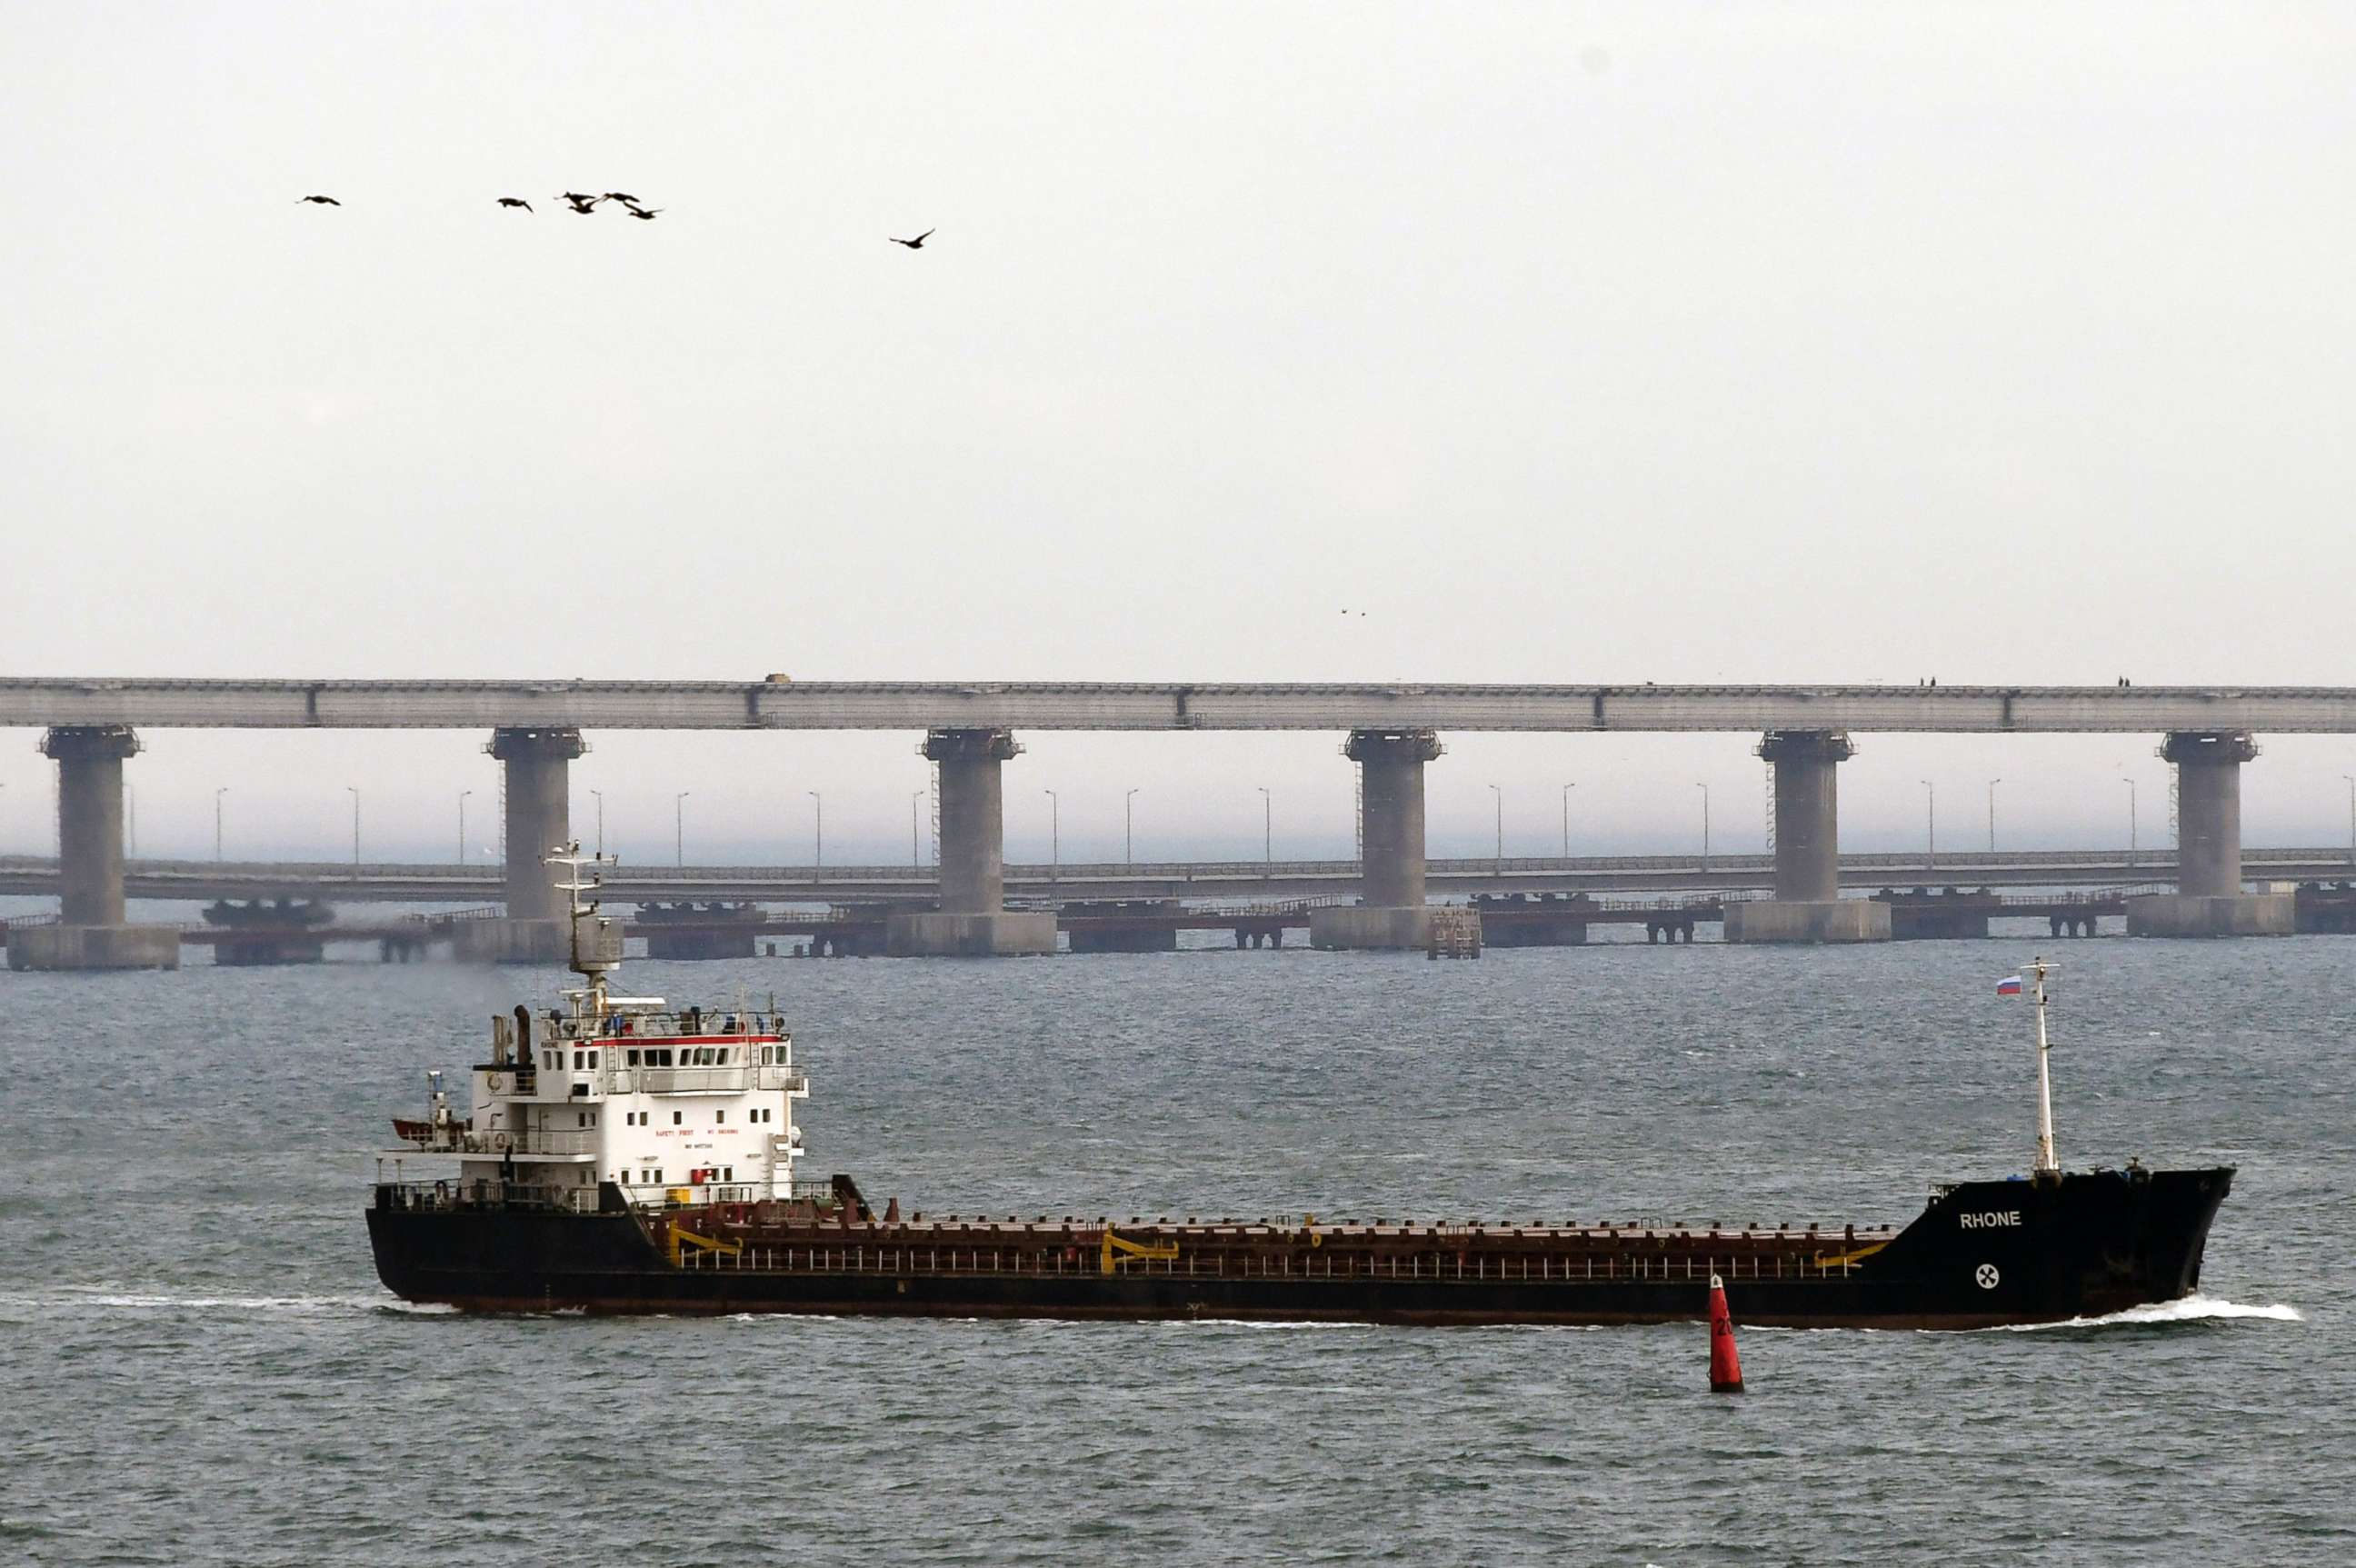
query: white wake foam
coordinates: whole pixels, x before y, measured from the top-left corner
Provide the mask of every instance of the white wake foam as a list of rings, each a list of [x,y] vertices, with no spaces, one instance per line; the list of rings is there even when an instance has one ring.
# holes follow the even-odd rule
[[[93,1308],[145,1312],[206,1311],[284,1312],[297,1314],[323,1314],[390,1310],[429,1314],[455,1310],[441,1306],[413,1305],[381,1295],[236,1295],[194,1294],[83,1288],[45,1292],[0,1292],[0,1307],[84,1311]]]
[[[2306,1322],[2305,1315],[2296,1307],[2285,1304],[2246,1305],[2197,1294],[2171,1302],[2136,1306],[2100,1316],[2073,1318],[2054,1323],[2006,1326],[2004,1332],[2031,1332],[2054,1329],[2170,1324],[2211,1320],[2253,1319],[2289,1322]]]

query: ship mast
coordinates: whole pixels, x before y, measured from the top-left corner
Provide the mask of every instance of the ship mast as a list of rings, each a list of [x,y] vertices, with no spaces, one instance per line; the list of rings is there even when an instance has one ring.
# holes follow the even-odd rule
[[[576,840],[554,847],[544,858],[543,865],[562,868],[569,874],[553,886],[568,894],[569,967],[588,981],[585,1013],[591,1019],[602,1019],[606,1010],[606,974],[618,964],[616,960],[605,957],[602,943],[596,955],[584,956],[581,937],[584,916],[595,916],[598,907],[594,902],[584,903],[583,895],[596,892],[602,886],[602,868],[617,861],[600,853],[584,856]],[[584,867],[592,868],[584,877]]]
[[[2038,1144],[2033,1176],[2040,1178],[2057,1178],[2061,1173],[2056,1155],[2049,1069],[2050,1046],[2046,1020],[2048,998],[2045,981],[2051,966],[2039,956],[2027,966],[2026,974],[2031,988],[2036,1023],[2038,1107]]]

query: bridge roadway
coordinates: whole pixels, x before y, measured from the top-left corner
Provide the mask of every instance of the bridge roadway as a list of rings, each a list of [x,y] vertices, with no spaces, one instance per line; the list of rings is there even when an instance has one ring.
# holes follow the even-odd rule
[[[1329,730],[1633,732],[1846,731],[1965,733],[2194,732],[2356,733],[2356,688],[2227,686],[1555,685],[1551,684],[875,682],[431,681],[207,680],[0,677],[0,727],[708,729]]]
[[[385,902],[476,904],[498,898],[507,882],[503,867],[456,865],[292,864],[145,860],[125,865],[124,890],[132,897],[205,900],[294,897],[335,903]],[[1006,866],[1006,895],[1026,904],[1123,899],[1222,900],[1356,897],[1364,882],[1358,861],[1245,862]],[[1772,855],[1670,856],[1437,859],[1428,862],[1428,886],[1434,894],[1747,892],[1773,886]],[[683,900],[821,904],[930,903],[938,896],[937,869],[908,866],[623,868],[608,875],[605,896],[617,905]],[[2179,871],[2173,851],[2079,850],[1984,853],[1845,854],[1840,857],[1840,885],[1850,889],[1926,886],[2105,886],[2172,882]],[[2246,878],[2271,883],[2356,878],[2356,859],[2346,847],[2244,850],[2241,866]],[[55,896],[60,886],[56,860],[0,856],[0,896]]]

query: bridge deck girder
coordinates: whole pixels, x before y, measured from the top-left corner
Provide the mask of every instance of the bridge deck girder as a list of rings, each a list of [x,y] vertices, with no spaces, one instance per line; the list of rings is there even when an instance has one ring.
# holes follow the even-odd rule
[[[499,897],[505,873],[496,866],[185,862],[134,862],[126,870],[126,892],[133,897],[203,899],[291,897],[351,902],[480,903]],[[1356,896],[1361,886],[1356,861],[1117,865],[1008,865],[1004,884],[1012,900]],[[1625,856],[1560,859],[1443,859],[1428,862],[1428,886],[1433,894],[1524,892],[1749,891],[1773,886],[1772,857],[1719,855],[1704,865],[1693,856]],[[1841,886],[1852,891],[1922,886],[2173,886],[2178,865],[2172,853],[2118,850],[1942,854],[1933,863],[1917,854],[1848,854],[1841,856]],[[605,895],[611,903],[726,899],[773,902],[931,901],[938,887],[930,866],[627,868],[607,879]],[[2346,847],[2244,850],[2242,872],[2252,880],[2299,881],[2356,878],[2356,865]],[[55,860],[0,857],[0,896],[52,896],[59,889]]]
[[[1819,730],[1945,733],[2173,732],[2356,733],[2356,687],[2266,687],[1457,684],[508,681],[181,680],[0,677],[0,727],[134,725],[153,727],[413,729],[548,726],[615,729],[1383,730],[1685,732]]]

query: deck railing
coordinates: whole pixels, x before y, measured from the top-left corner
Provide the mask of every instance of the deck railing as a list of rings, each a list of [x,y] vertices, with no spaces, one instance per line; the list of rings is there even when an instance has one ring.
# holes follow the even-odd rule
[[[1470,1254],[1462,1251],[1365,1253],[1344,1251],[1269,1254],[1205,1250],[1170,1259],[1124,1258],[1117,1273],[1194,1277],[1458,1283],[1706,1283],[1712,1275],[1751,1281],[1846,1278],[1855,1271],[1854,1255],[1798,1252],[1655,1255],[1620,1252]],[[1095,1248],[1075,1245],[1026,1249],[866,1243],[746,1244],[738,1249],[684,1251],[678,1266],[691,1273],[1088,1275],[1104,1272]]]
[[[408,1140],[423,1153],[497,1156],[510,1154],[545,1155],[582,1155],[598,1153],[598,1133],[591,1130],[475,1130],[461,1123],[443,1128],[426,1128],[423,1136]]]
[[[409,1182],[381,1182],[376,1185],[376,1207],[381,1209],[434,1212],[464,1208],[499,1208],[546,1212],[594,1213],[600,1209],[600,1189],[594,1186],[562,1186],[482,1179],[464,1181]]]

